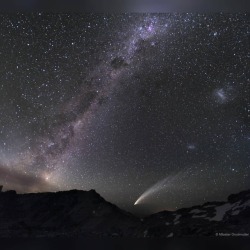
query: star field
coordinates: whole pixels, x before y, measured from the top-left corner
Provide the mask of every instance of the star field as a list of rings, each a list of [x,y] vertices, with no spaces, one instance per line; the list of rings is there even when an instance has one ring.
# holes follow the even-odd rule
[[[250,26],[248,14],[177,14],[52,14],[42,13],[20,14],[0,14],[0,43],[0,181],[6,189],[15,189],[20,192],[34,192],[76,189],[94,189],[106,199],[130,211],[137,213],[150,213],[166,209],[171,210],[213,200],[224,200],[229,194],[250,188],[250,122],[250,88],[249,67],[250,49],[249,44]],[[146,190],[147,196],[135,207],[135,202]]]

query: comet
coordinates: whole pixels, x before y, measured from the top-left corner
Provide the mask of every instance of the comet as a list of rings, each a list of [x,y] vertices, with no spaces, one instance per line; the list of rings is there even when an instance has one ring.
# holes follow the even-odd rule
[[[168,177],[165,178],[159,181],[155,184],[149,188],[138,198],[134,204],[135,205],[137,205],[147,198],[149,196],[159,191],[165,187],[168,179]]]
[[[140,204],[144,201],[147,199],[145,198],[147,198],[163,189],[167,188],[169,189],[175,187],[176,187],[176,181],[181,179],[183,180],[188,172],[188,170],[183,171],[185,172],[181,171],[175,174],[172,174],[159,181],[149,188],[135,201],[134,205],[136,205]]]

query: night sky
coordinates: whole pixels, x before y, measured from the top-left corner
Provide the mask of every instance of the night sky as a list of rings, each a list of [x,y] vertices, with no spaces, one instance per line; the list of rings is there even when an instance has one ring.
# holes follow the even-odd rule
[[[0,184],[4,184],[4,189],[14,189],[20,192],[36,192],[74,189],[95,190],[107,200],[126,210],[136,213],[149,213],[165,210],[171,210],[216,200],[225,200],[229,194],[250,188],[250,78],[249,74],[250,60],[250,14],[96,14],[50,14],[44,13],[22,14],[0,14]]]

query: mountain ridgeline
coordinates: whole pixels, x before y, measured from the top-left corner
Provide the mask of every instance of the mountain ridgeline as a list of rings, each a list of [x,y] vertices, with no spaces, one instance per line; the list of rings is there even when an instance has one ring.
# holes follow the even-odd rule
[[[0,192],[0,237],[56,237],[60,236],[75,237],[107,237],[152,238],[160,238],[190,236],[214,236],[222,234],[232,236],[236,234],[243,236],[249,236],[250,228],[250,190],[245,191],[235,194],[229,196],[227,202],[209,202],[199,206],[195,206],[188,208],[183,208],[176,211],[164,211],[146,217],[142,219],[120,209],[116,206],[108,202],[93,190],[88,191],[72,190],[53,193],[42,193],[18,194],[14,191]]]

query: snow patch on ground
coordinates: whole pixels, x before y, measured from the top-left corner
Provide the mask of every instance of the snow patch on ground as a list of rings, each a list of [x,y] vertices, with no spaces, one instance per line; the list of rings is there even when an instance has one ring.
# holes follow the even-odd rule
[[[231,215],[238,215],[240,212],[240,210],[236,210],[232,212]]]
[[[208,205],[204,206],[204,208],[215,207],[217,205],[213,204],[210,204],[212,205]]]
[[[175,219],[174,220],[174,225],[178,224],[179,222],[180,224],[179,218],[180,220],[181,215],[176,215]]]
[[[233,208],[232,210],[233,210],[231,214],[234,215],[238,215],[241,211],[245,209],[245,208],[250,206],[250,200],[247,201],[241,204],[239,203],[241,202],[237,202]]]
[[[231,210],[232,210],[231,215],[238,215],[240,212],[242,210],[249,206],[250,206],[250,200],[246,201],[241,204],[242,201],[239,201],[233,204],[227,203],[223,205],[216,207],[215,206],[216,214],[213,218],[211,218],[208,220],[215,221],[221,221],[224,217],[226,213],[227,212]]]
[[[193,215],[192,218],[206,218],[207,216],[207,214],[202,214],[204,215]]]
[[[174,237],[172,236],[174,235],[172,231],[167,237],[167,238]]]
[[[207,216],[207,212],[203,210],[198,209],[194,209],[189,212],[189,213],[193,214],[192,217],[193,218],[205,218]],[[201,214],[199,213],[203,213],[202,215],[198,215],[196,214]]]
[[[210,218],[211,221],[221,221],[223,218],[226,212],[232,209],[233,205],[231,204],[225,204],[217,207],[215,207],[216,213],[214,217]]]
[[[204,212],[203,210],[195,209],[192,210],[188,213],[194,213],[195,214],[199,213]]]

